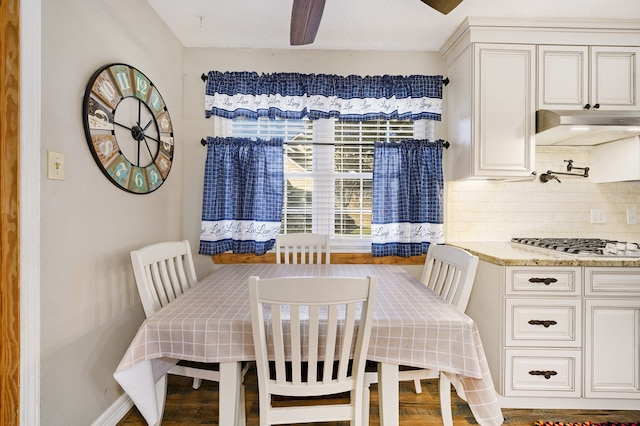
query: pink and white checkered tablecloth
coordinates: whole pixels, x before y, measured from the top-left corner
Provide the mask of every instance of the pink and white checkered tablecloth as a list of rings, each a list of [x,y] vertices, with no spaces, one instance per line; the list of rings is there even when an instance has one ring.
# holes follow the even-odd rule
[[[248,278],[253,275],[263,278],[294,276],[330,276],[361,277],[372,275],[378,276],[377,299],[368,353],[368,360],[390,364],[436,369],[448,373],[459,395],[466,399],[478,423],[482,425],[500,425],[503,419],[478,331],[473,321],[423,285],[400,267],[392,265],[298,265],[245,264],[241,265],[224,265],[203,280],[195,287],[159,311],[143,323],[116,370],[115,378],[122,384],[129,371],[135,372],[134,366],[141,361],[157,360],[160,365],[153,370],[169,370],[162,365],[163,358],[206,362],[255,361],[248,293]],[[134,400],[132,393],[137,391],[122,385]]]

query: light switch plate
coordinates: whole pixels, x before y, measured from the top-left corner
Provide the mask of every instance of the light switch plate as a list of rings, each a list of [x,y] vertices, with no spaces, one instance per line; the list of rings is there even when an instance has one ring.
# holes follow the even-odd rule
[[[627,224],[631,225],[635,225],[638,224],[638,213],[636,209],[634,208],[630,208],[626,210],[627,220]]]
[[[606,223],[606,211],[601,209],[591,209],[591,223]]]
[[[52,151],[47,151],[47,175],[48,179],[55,180],[65,180],[65,173],[64,154]]]

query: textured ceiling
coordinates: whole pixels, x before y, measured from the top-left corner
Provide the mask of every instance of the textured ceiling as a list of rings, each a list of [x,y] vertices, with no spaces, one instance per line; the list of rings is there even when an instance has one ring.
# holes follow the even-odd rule
[[[316,41],[312,45],[289,47],[289,29],[292,0],[147,0],[183,44],[187,47],[212,47],[245,48],[365,50],[410,50],[437,51],[451,34],[467,16],[503,17],[582,18],[594,19],[605,18],[630,19],[640,20],[640,0],[465,0],[448,15],[442,15],[418,0],[327,0]]]

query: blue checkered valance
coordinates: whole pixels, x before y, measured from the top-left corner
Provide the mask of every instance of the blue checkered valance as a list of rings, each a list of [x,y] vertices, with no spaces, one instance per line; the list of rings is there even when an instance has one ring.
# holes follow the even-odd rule
[[[441,120],[443,76],[414,75],[410,76],[343,76],[319,74],[280,73],[260,74],[253,72],[224,72],[210,71],[206,82],[205,105],[205,114],[207,118],[213,115],[228,118],[244,117],[249,118],[261,117],[295,119],[306,118],[312,119],[335,118],[346,121],[383,120],[417,120],[422,119]]]
[[[374,147],[373,185],[372,256],[399,256],[406,257],[420,255],[427,252],[430,243],[444,244],[443,213],[443,202],[444,182],[442,170],[442,140],[431,142],[427,140],[406,140],[395,143],[376,143]]]

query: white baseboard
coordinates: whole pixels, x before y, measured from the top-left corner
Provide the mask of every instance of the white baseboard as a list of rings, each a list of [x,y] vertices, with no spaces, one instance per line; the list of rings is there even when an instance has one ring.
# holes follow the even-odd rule
[[[95,420],[92,426],[116,426],[121,419],[125,416],[134,405],[132,401],[127,394],[124,394],[116,400],[99,418]]]

